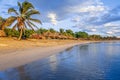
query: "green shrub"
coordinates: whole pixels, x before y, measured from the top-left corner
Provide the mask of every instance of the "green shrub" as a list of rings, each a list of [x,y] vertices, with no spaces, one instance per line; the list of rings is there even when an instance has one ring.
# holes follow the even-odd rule
[[[36,32],[32,31],[34,30],[25,30],[25,33],[23,33],[23,37],[24,36],[27,38],[31,37],[29,36]]]
[[[7,28],[6,27],[5,32],[8,37],[19,37],[19,31],[10,29],[11,28]]]
[[[19,37],[19,33],[20,35],[19,31],[10,29],[11,28],[7,28],[6,27],[5,32],[8,37]],[[23,36],[26,36],[24,37],[29,38],[31,34],[32,35],[34,33],[36,33],[32,30],[25,30],[25,34],[23,31]]]

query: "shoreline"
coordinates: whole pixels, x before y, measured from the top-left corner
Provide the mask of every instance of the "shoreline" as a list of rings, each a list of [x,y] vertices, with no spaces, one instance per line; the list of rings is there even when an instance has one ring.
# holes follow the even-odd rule
[[[63,51],[68,48],[73,46],[83,44],[89,43],[92,41],[83,41],[81,42],[72,43],[66,44],[53,46],[41,47],[36,47],[22,50],[14,51],[13,52],[8,54],[0,55],[0,60],[1,58],[0,63],[0,71],[3,70],[10,68],[16,67],[30,63],[34,61],[36,61],[50,56],[54,54],[56,54],[62,51]]]
[[[0,55],[0,71],[10,68],[12,68],[27,64],[28,64],[35,61],[40,60],[44,58],[48,57],[52,55],[57,54],[61,52],[70,47],[77,45],[85,44],[89,43],[98,42],[115,42],[113,41],[86,41],[78,40],[80,41],[70,40],[49,40],[37,41],[35,40],[32,44],[31,40],[30,43],[27,39],[27,41],[23,41],[10,40],[10,42],[13,41],[14,45],[13,46],[15,47],[10,47],[10,50],[7,49],[3,49],[3,51],[5,50],[5,52],[1,54]],[[26,47],[21,48],[19,47],[23,46],[23,42],[24,43],[26,43],[25,46]],[[2,47],[0,50],[2,53]],[[21,42],[22,44],[20,44]],[[19,48],[16,48],[17,47]]]

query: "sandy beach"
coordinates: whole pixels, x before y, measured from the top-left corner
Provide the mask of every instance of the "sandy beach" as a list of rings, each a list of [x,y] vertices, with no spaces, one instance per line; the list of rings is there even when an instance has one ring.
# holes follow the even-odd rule
[[[82,41],[78,40],[80,41],[74,40],[24,40],[20,41],[16,40],[10,38],[9,40],[5,38],[0,38],[0,70],[4,70],[8,68],[16,67],[21,65],[25,65],[26,64],[37,60],[42,59],[51,55],[56,54],[60,52],[65,50],[67,48],[77,45],[82,44],[89,43],[89,41]]]

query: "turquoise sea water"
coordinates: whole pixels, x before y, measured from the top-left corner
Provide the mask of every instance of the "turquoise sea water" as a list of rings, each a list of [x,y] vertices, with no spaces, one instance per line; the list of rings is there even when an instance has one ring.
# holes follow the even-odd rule
[[[93,43],[82,45],[76,46],[69,48],[62,52],[58,54],[50,56],[50,57],[40,60],[34,62],[21,66],[15,68],[11,68],[4,71],[0,71],[0,80],[120,80],[120,42],[102,42],[100,43]]]

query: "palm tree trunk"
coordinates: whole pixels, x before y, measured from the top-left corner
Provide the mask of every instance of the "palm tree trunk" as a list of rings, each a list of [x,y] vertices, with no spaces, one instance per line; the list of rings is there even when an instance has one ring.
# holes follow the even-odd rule
[[[4,31],[5,30],[0,30],[0,37],[5,37],[6,35]]]
[[[23,33],[23,29],[20,29],[20,35],[18,39],[18,40],[22,40],[21,39]]]

